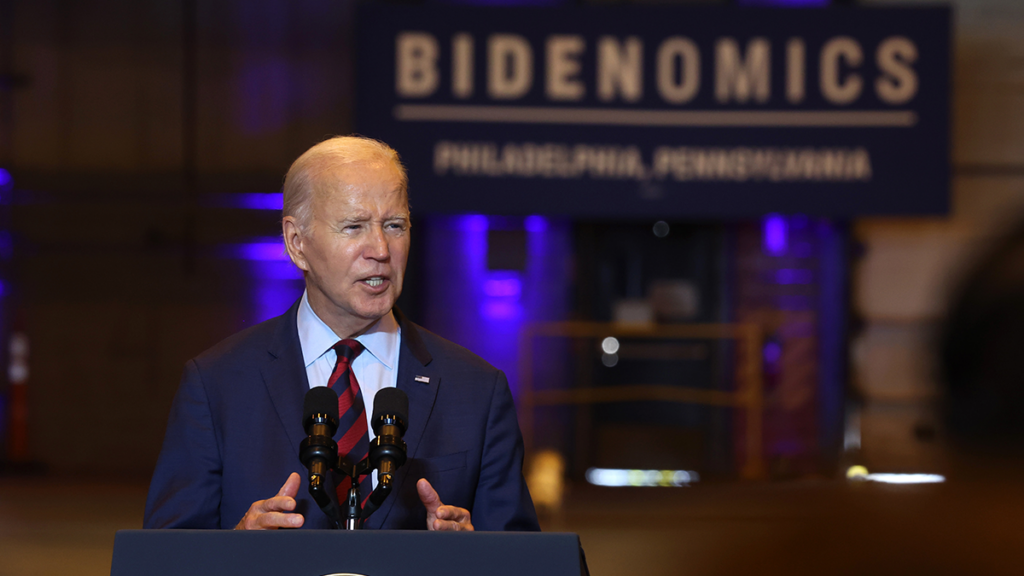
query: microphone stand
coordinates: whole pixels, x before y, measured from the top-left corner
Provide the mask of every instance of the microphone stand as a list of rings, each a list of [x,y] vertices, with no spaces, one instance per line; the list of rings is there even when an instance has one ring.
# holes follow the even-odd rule
[[[361,529],[364,519],[369,513],[364,515],[359,490],[359,478],[373,471],[368,457],[354,465],[341,462],[335,471],[351,479],[351,487],[348,492],[346,501],[342,507],[344,512],[342,520],[344,530],[354,530]]]
[[[380,416],[381,433],[370,443],[369,455],[354,466],[335,457],[332,468],[335,472],[351,479],[351,487],[340,513],[335,490],[324,488],[318,478],[318,485],[321,489],[314,493],[313,479],[311,475],[310,491],[319,506],[331,520],[335,529],[355,530],[362,529],[364,521],[378,509],[393,489],[393,474],[406,460],[406,445],[402,438],[406,425],[400,417],[389,414]],[[367,500],[364,509],[359,491],[359,478],[372,473],[375,468],[378,472],[378,483]],[[336,444],[332,442],[336,454]]]

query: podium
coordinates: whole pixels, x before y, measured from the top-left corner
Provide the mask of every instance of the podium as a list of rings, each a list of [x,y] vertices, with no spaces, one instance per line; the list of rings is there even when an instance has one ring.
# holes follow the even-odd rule
[[[327,576],[352,575],[375,576],[452,576],[475,575],[498,576],[579,576],[583,569],[578,535],[569,533],[471,532],[439,532],[388,530],[333,531],[301,530],[251,531],[210,530],[120,530],[115,537],[111,576],[224,576],[235,575],[260,576]]]

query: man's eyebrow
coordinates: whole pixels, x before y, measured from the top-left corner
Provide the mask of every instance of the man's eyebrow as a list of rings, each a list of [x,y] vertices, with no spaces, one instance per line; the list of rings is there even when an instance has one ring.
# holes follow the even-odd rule
[[[372,219],[366,215],[355,215],[353,216],[347,216],[338,220],[339,223],[357,223],[366,222]]]

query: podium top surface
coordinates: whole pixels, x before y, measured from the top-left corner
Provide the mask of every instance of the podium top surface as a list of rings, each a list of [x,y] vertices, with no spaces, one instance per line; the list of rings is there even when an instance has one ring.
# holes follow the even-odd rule
[[[189,576],[245,574],[251,576],[331,576],[351,574],[365,576],[451,576],[477,574],[492,576],[578,576],[580,572],[579,541],[577,535],[564,533],[381,531],[309,531],[286,530],[255,532],[220,530],[121,530],[115,537],[111,576]]]

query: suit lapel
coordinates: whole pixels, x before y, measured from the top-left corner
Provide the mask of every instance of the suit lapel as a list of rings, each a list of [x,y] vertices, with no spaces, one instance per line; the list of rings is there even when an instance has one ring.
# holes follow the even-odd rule
[[[299,302],[295,303],[279,320],[266,360],[260,368],[267,391],[292,446],[297,448],[306,435],[301,423],[304,398],[309,386],[297,331],[296,318]],[[441,377],[431,366],[432,358],[421,338],[418,328],[395,308],[394,313],[401,327],[401,343],[397,381],[397,387],[407,394],[409,401],[409,428],[403,437],[407,446],[408,459],[416,457],[422,436],[433,409]],[[383,525],[406,481],[407,467],[401,467],[396,475],[393,491],[378,510],[367,521],[366,528],[378,529]],[[416,381],[416,377],[426,377],[427,382]],[[419,478],[409,478],[414,483]]]
[[[285,430],[291,445],[298,449],[299,444],[306,436],[302,426],[302,410],[305,394],[310,389],[304,365],[297,331],[296,316],[300,299],[279,320],[276,332],[268,350],[268,359],[260,368],[269,396]]]
[[[432,357],[424,344],[416,326],[409,322],[396,307],[394,313],[401,326],[401,344],[398,370],[397,387],[408,395],[409,403],[409,427],[403,437],[407,447],[407,455],[410,460],[417,455],[420,442],[433,408],[441,378],[431,365]],[[396,475],[393,491],[378,510],[366,522],[368,528],[379,529],[384,523],[400,493],[405,482],[416,482],[419,478],[407,478],[408,467],[400,467]],[[427,382],[417,381],[416,377],[426,377]]]

